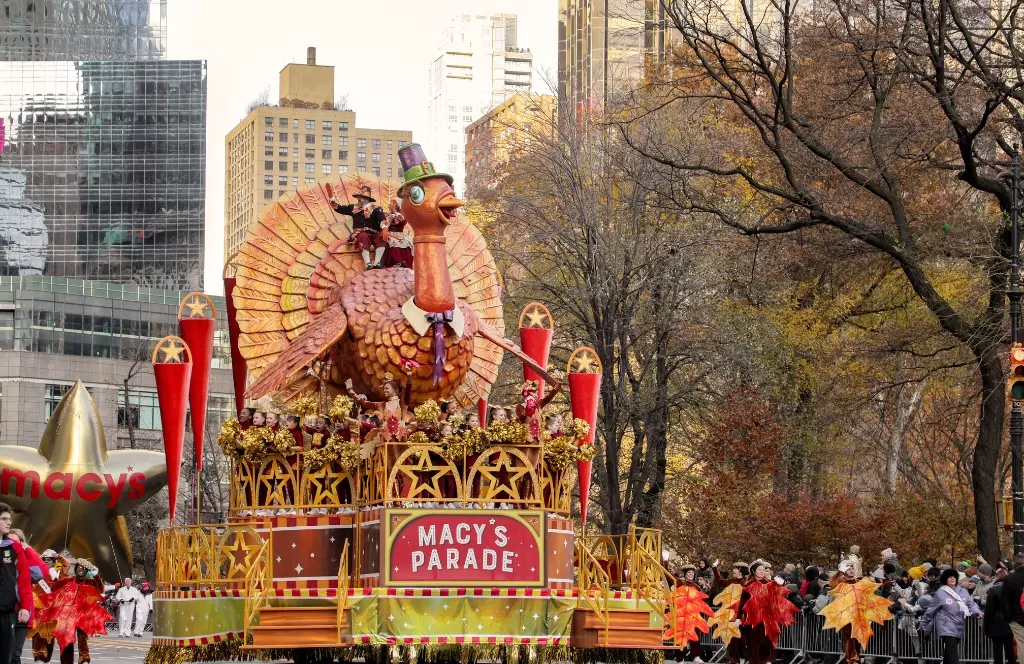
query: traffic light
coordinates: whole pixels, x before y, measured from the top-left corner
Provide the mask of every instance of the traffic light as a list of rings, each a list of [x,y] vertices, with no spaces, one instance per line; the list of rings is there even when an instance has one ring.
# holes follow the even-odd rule
[[[1020,343],[1015,343],[1011,345],[1010,354],[1010,369],[1008,381],[1008,392],[1011,400],[1018,402],[1024,402],[1024,346]]]

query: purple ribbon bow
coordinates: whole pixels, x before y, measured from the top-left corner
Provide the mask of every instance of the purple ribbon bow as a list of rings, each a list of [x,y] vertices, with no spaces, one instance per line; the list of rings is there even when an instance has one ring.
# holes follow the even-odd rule
[[[433,326],[434,338],[434,352],[432,377],[434,386],[438,385],[443,375],[444,366],[446,355],[444,340],[444,324],[453,322],[454,310],[449,310],[444,312],[430,312],[426,313],[426,319]]]

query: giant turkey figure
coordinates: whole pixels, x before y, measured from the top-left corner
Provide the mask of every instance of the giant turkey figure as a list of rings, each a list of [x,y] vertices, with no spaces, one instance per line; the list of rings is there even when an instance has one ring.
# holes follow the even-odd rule
[[[246,389],[246,396],[255,399],[272,393],[286,400],[314,388],[317,377],[308,370],[319,360],[329,360],[329,382],[337,391],[350,378],[356,391],[381,400],[384,375],[402,376],[408,360],[417,365],[412,372],[408,404],[452,397],[467,406],[487,397],[505,348],[553,384],[558,383],[502,333],[500,279],[483,237],[474,226],[457,218],[456,210],[464,204],[453,195],[451,176],[436,172],[418,144],[407,145],[398,152],[406,176],[398,194],[402,200],[402,212],[414,234],[414,267],[365,270],[357,254],[349,248],[347,227],[338,223],[320,187],[300,191],[298,196],[270,207],[250,233],[235,262],[237,278],[234,300],[241,334],[238,346],[256,380]]]

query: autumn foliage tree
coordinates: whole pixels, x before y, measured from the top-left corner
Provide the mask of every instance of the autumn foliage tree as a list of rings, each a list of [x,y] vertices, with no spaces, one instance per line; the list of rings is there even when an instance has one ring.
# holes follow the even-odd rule
[[[641,154],[664,168],[649,186],[688,214],[703,214],[747,236],[780,236],[823,243],[829,238],[842,248],[837,259],[874,274],[895,271],[933,326],[930,343],[957,363],[971,366],[979,399],[969,467],[978,547],[990,560],[1000,556],[995,505],[995,485],[1004,427],[1005,296],[1010,250],[1006,219],[1012,196],[1005,171],[1024,126],[1019,104],[1024,98],[1020,69],[1018,3],[996,5],[968,0],[825,0],[808,7],[786,0],[734,4],[702,0],[662,0],[674,28],[677,46],[669,66],[646,81],[620,125],[622,138]],[[922,350],[911,345],[900,350],[911,355]]]

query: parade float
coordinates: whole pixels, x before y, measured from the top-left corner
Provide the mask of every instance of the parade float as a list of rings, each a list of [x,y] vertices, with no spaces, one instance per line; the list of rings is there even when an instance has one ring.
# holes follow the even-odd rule
[[[583,347],[572,353],[562,381],[547,372],[554,317],[540,302],[526,306],[520,318],[518,344],[504,335],[500,275],[480,231],[459,216],[449,177],[436,172],[415,143],[400,150],[405,182],[394,192],[383,182],[354,177],[306,186],[267,207],[226,269],[225,281],[237,406],[270,400],[278,414],[320,419],[303,435],[292,420],[273,428],[228,421],[216,442],[232,460],[229,522],[170,527],[159,534],[153,644],[149,664],[230,659],[489,661],[567,660],[647,661],[695,634],[691,626],[678,625],[672,597],[680,582],[663,568],[660,532],[641,528],[615,537],[585,531],[601,368],[595,352]],[[153,351],[174,513],[187,408],[203,413],[215,311],[203,294],[189,294],[181,307],[182,336],[163,339]],[[414,247],[413,266],[376,268],[353,240],[352,205],[358,195],[387,210],[397,197]],[[522,401],[488,412],[490,391],[506,352],[523,362]],[[542,417],[548,395],[567,389],[571,411],[562,424]]]

